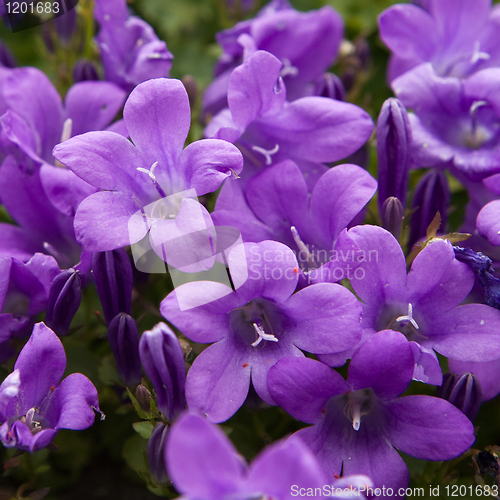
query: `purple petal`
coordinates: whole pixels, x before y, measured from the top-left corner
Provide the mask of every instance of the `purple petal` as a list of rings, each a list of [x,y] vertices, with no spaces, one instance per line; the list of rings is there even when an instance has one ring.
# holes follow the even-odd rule
[[[407,279],[408,301],[424,309],[427,314],[438,314],[450,310],[464,300],[472,288],[474,281],[474,275],[467,265],[456,260],[453,247],[448,240],[437,240],[428,245],[418,254],[413,263]]]
[[[234,146],[228,142],[214,139],[207,139],[194,142],[187,146],[182,153],[180,159],[179,170],[183,171],[188,185],[196,190],[196,194],[200,196],[209,192],[215,191],[222,183],[226,178],[230,178],[240,173],[243,167],[243,158],[239,150]]]
[[[408,396],[389,403],[387,407],[393,416],[392,425],[388,430],[392,444],[398,449],[414,457],[426,460],[449,460],[455,458],[467,450],[475,441],[473,424],[463,413],[447,401],[429,396]]]
[[[209,424],[207,420],[193,413],[185,412],[170,429],[166,450],[166,461],[169,474],[176,489],[182,494],[194,498],[203,498],[209,500],[219,500],[227,495],[237,491],[243,479],[244,467],[237,455],[236,451],[226,436],[217,426]]]
[[[30,338],[20,353],[14,368],[19,371],[22,382],[18,397],[18,410],[21,415],[26,413],[29,409],[40,404],[50,391],[52,387],[56,388],[65,370],[66,362],[66,356],[61,342],[54,332],[41,323],[37,323]]]
[[[159,162],[159,170],[172,169],[177,165],[179,156],[182,151],[190,126],[190,109],[187,93],[182,83],[178,80],[161,78],[147,81],[137,86],[132,92],[124,107],[124,119],[131,138],[138,149],[145,157],[148,168],[156,162]]]
[[[500,200],[496,200],[485,205],[479,213],[477,219],[477,228],[480,235],[488,239],[491,244],[496,246],[500,245]]]
[[[27,232],[21,228],[8,223],[0,223],[0,230],[2,237],[0,241],[0,258],[7,257],[14,257],[24,262],[28,261],[36,252],[44,251],[42,245],[32,240]]]
[[[60,142],[63,122],[63,114],[62,101],[57,91],[43,72],[35,68],[28,67],[15,70],[10,73],[3,86],[3,94],[8,107],[17,113],[30,125],[37,136],[40,157],[45,160],[49,160],[52,146]]]
[[[431,339],[433,348],[442,355],[461,361],[484,362],[500,359],[500,311],[489,306],[481,304],[467,304],[455,308],[449,312],[434,320]]]
[[[248,476],[246,489],[248,493],[257,492],[264,492],[271,497],[286,500],[293,498],[291,491],[291,485],[296,485],[300,488],[322,488],[327,482],[320,465],[310,450],[300,439],[296,439],[278,443],[265,448],[261,454],[252,462]]]
[[[258,51],[232,72],[228,90],[228,102],[234,122],[239,130],[244,131],[250,123],[268,113],[279,110],[283,105],[286,99],[286,93],[283,83],[278,77],[283,63],[269,52]]]
[[[53,425],[55,430],[62,429],[84,430],[93,424],[95,417],[93,408],[99,410],[97,390],[89,379],[80,373],[73,373],[64,379],[54,392],[48,396],[46,400],[40,406],[40,413]]]
[[[322,176],[313,189],[311,200],[311,216],[316,226],[316,235],[323,233],[324,247],[329,249],[332,241],[336,240],[340,233],[365,206],[374,194],[377,188],[377,182],[367,171],[356,165],[345,164],[334,167]]]
[[[53,151],[54,157],[64,165],[74,171],[76,175],[95,187],[106,190],[113,190],[122,189],[134,193],[141,193],[140,185],[145,185],[152,188],[152,184],[144,173],[137,171],[137,167],[148,168],[152,165],[146,164],[138,151],[129,140],[113,132],[99,131],[97,132],[89,132],[80,136],[74,137],[56,146]]]
[[[148,228],[141,217],[133,217],[138,209],[136,202],[128,193],[109,191],[102,191],[94,194],[86,198],[79,206],[75,217],[74,224],[77,241],[89,252],[106,251],[126,246],[141,240],[146,235]]]
[[[88,196],[96,192],[96,188],[78,177],[69,169],[57,167],[44,163],[40,170],[40,177],[43,187],[45,193],[54,207],[64,214],[72,217],[75,215],[78,205]]]
[[[248,363],[248,354],[244,351],[237,350],[229,339],[223,339],[206,349],[196,358],[187,375],[186,384],[186,396],[188,407],[207,415],[210,421],[217,422],[222,422],[228,419],[239,409],[246,399],[250,385],[251,368]]]
[[[285,313],[296,321],[295,325],[288,330],[292,342],[301,349],[317,354],[328,354],[340,352],[349,349],[358,343],[361,337],[361,326],[360,321],[362,309],[359,301],[349,290],[339,285],[328,283],[323,283],[309,286],[291,296],[289,300],[281,306]]]
[[[406,389],[412,379],[414,367],[414,357],[410,346],[406,338],[402,333],[390,330],[386,330],[378,333],[369,338],[353,355],[349,369],[348,383],[354,391],[359,389],[370,388],[382,399],[389,400],[396,398]]]
[[[387,297],[399,297],[404,302],[405,298],[401,296],[406,285],[406,264],[404,254],[397,240],[387,231],[377,226],[370,226],[366,225],[352,228],[348,233],[350,238],[358,245],[362,253],[358,254],[362,259],[361,266],[364,271],[362,279],[350,280],[355,292],[366,304],[383,304]]]
[[[336,372],[320,362],[307,358],[285,358],[280,360],[269,370],[268,379],[268,388],[273,400],[296,419],[309,423],[317,422],[322,417],[325,404],[332,396],[348,392],[349,388],[344,379]]]
[[[280,243],[272,241],[266,241],[258,243],[248,243],[235,247],[230,253],[228,258],[230,273],[238,295],[244,304],[257,297],[267,298],[277,303],[283,302],[289,298],[296,288],[298,279],[298,266],[296,258],[291,249]]]
[[[442,371],[437,357],[434,351],[426,348],[413,341],[409,343],[413,353],[414,359],[414,368],[413,379],[424,383],[441,386],[443,380]]]
[[[69,90],[65,99],[65,105],[67,118],[72,119],[72,137],[86,132],[103,130],[113,120],[125,101],[126,96],[126,92],[111,82],[91,81],[74,84]]]
[[[270,142],[277,143],[285,150],[288,155],[315,162],[334,162],[346,157],[360,148],[370,136],[373,129],[373,122],[367,113],[355,105],[327,98],[314,96],[302,98],[287,104],[280,112],[264,118],[258,122],[259,130],[268,137]]]
[[[233,309],[246,303],[238,300],[232,289],[221,283],[203,281],[184,284],[178,287],[163,300],[160,306],[160,311],[162,315],[184,333],[187,337],[196,342],[205,343],[216,342],[225,336],[230,330],[229,320],[226,314]]]

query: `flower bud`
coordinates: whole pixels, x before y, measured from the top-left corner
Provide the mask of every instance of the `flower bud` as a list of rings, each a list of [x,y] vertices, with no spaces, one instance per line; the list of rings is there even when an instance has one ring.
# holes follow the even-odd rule
[[[404,209],[399,199],[395,197],[388,197],[385,201],[382,207],[381,215],[382,217],[382,227],[390,232],[397,239],[399,239],[401,228],[402,223],[404,216]]]
[[[446,225],[447,217],[447,212],[450,199],[450,192],[446,175],[443,170],[431,169],[420,180],[415,190],[412,205],[411,229],[410,233],[409,244],[410,249],[417,241],[426,237],[427,229],[438,211],[441,217],[441,231],[443,232]]]
[[[135,320],[129,315],[122,312],[117,315],[110,323],[108,327],[108,339],[116,361],[118,372],[123,381],[128,385],[134,385],[140,382],[141,374],[141,367],[139,355],[139,334]]]
[[[79,59],[75,65],[73,71],[73,79],[74,83],[77,83],[85,81],[99,81],[99,76],[97,70],[95,66],[92,62],[85,59]]]
[[[166,468],[165,455],[165,446],[170,425],[159,422],[154,428],[148,443],[147,453],[148,457],[149,469],[152,480],[158,484],[166,484],[169,479]]]
[[[140,407],[142,411],[147,412],[151,411],[150,402],[152,398],[150,391],[142,384],[139,384],[136,389],[135,396]]]
[[[447,400],[463,412],[470,420],[474,419],[478,411],[482,401],[482,390],[479,380],[471,373],[466,373],[459,375],[452,373],[446,373],[443,378],[443,382],[442,386],[437,388],[436,395],[441,398]]]
[[[79,307],[81,300],[81,292],[82,284],[81,273],[72,268],[58,274],[51,283],[50,287],[45,320],[45,324],[55,332],[59,337],[67,334],[71,322]]]
[[[332,73],[324,73],[317,81],[312,95],[317,96],[326,97],[342,101],[346,100],[345,99],[345,90],[342,82],[340,78],[336,75]]]
[[[108,325],[121,312],[130,314],[132,289],[133,284],[132,277],[132,268],[129,257],[124,249],[94,253],[92,261],[92,268],[97,291],[102,305],[106,321]]]
[[[182,349],[174,332],[165,323],[160,323],[151,330],[144,332],[141,338],[139,349],[141,362],[147,375],[151,381],[156,392],[158,408],[167,419],[172,421],[185,407],[184,389],[185,385],[185,368]]]
[[[411,130],[407,112],[402,102],[395,98],[388,98],[383,105],[377,123],[377,146],[378,168],[378,186],[379,192],[378,196],[379,210],[382,215],[382,206],[386,199],[392,196],[398,198],[405,208],[409,177],[409,147],[411,140]]]

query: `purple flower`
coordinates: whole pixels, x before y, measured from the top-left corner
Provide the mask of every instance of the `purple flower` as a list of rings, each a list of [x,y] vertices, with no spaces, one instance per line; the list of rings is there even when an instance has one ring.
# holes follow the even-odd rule
[[[55,260],[51,257],[41,254],[36,254],[25,264],[14,258],[0,258],[0,362],[3,362],[15,353],[10,346],[10,339],[14,337],[25,337],[31,332],[36,315],[43,311],[46,307],[51,283],[59,275],[60,271]]]
[[[442,385],[436,389],[436,396],[440,397],[447,400],[460,410],[472,421],[475,417],[480,407],[482,400],[482,389],[478,378],[471,373],[465,373],[460,376],[451,372],[444,375]]]
[[[360,305],[356,298],[344,287],[330,283],[312,285],[294,294],[299,272],[297,261],[289,248],[277,242],[265,241],[260,243],[247,243],[234,248],[229,254],[228,260],[230,273],[236,290],[232,292],[223,284],[212,282],[194,282],[180,286],[163,300],[160,307],[161,314],[195,342],[214,343],[196,358],[188,373],[186,383],[186,395],[188,406],[207,414],[212,421],[221,422],[231,417],[244,402],[248,392],[251,380],[259,396],[268,404],[275,404],[267,389],[266,376],[270,367],[280,359],[287,356],[304,357],[300,349],[315,353],[335,353],[355,345],[360,339]]]
[[[317,487],[327,496],[337,488],[348,490],[345,496],[337,490],[336,498],[350,498],[352,493],[372,484],[369,478],[364,476],[348,476],[328,484],[319,464],[306,445],[299,439],[277,442],[264,449],[254,460],[250,466],[238,455],[233,445],[221,430],[197,414],[185,412],[171,428],[165,455],[169,474],[175,487],[183,496],[187,500],[203,499],[208,500],[260,498],[276,498],[282,500],[291,500],[302,492],[313,491]],[[348,486],[352,486],[350,496]]]
[[[216,204],[216,209],[212,215],[215,224],[237,227],[245,241],[262,241],[268,239],[282,242],[294,250],[300,267],[304,272],[304,282],[336,282],[350,276],[359,263],[356,259],[355,250],[346,240],[344,231],[375,193],[377,184],[368,172],[355,165],[340,165],[327,170],[314,185],[312,192],[308,192],[306,181],[297,165],[291,161],[285,161],[265,169],[254,177],[242,189],[234,180],[224,184]]]
[[[94,15],[100,26],[100,30],[96,38],[104,67],[105,79],[114,83],[129,92],[137,85],[149,79],[164,77],[168,77],[172,62],[173,56],[167,49],[165,42],[159,40],[151,26],[138,17],[128,15],[126,0],[97,0],[95,4]]]
[[[317,167],[316,163],[338,161],[359,149],[369,137],[373,129],[373,122],[367,113],[353,104],[318,96],[304,97],[291,102],[286,102],[286,90],[280,74],[282,63],[272,54],[259,50],[250,56],[232,72],[229,82],[228,95],[228,107],[215,116],[205,130],[205,135],[238,143],[253,164],[269,165],[288,159],[292,159],[307,172]],[[243,172],[246,178],[256,169],[248,161]]]
[[[166,79],[154,79],[141,84],[132,92],[124,107],[124,121],[133,143],[118,134],[107,132],[92,132],[75,137],[57,146],[54,150],[54,157],[73,170],[77,175],[100,191],[88,197],[79,205],[75,218],[75,230],[77,239],[86,250],[95,252],[120,248],[139,241],[151,230],[151,236],[161,243],[166,238],[163,231],[178,232],[180,236],[187,231],[207,229],[204,216],[193,218],[189,207],[195,206],[198,211],[203,211],[202,206],[185,197],[182,201],[184,207],[168,206],[169,199],[156,203],[167,196],[191,190],[195,190],[195,195],[201,195],[216,190],[225,178],[240,172],[242,167],[242,157],[237,148],[225,141],[215,140],[196,141],[183,149],[190,125],[190,113],[187,93],[180,80]],[[191,228],[201,220],[202,227]]]
[[[177,337],[171,329],[164,323],[159,323],[152,330],[144,332],[141,338],[139,346],[140,359],[147,375],[153,384],[157,398],[157,407],[167,420],[173,421],[185,407],[185,368],[183,352]]]
[[[60,429],[84,430],[94,423],[94,410],[99,411],[97,392],[90,380],[82,374],[76,373],[70,375],[60,382],[66,366],[66,359],[63,346],[55,333],[42,323],[37,323],[34,328],[32,335],[20,354],[14,367],[14,373],[18,373],[20,381],[18,385],[14,383],[16,376],[12,375],[8,383],[11,393],[15,392],[12,387],[17,385],[17,395],[9,397],[7,404],[0,407],[0,439],[5,447],[15,447],[32,452],[42,449],[50,443]],[[0,399],[4,390],[4,382],[0,388]]]
[[[471,374],[475,376],[479,380],[482,394],[482,401],[487,401],[497,396],[500,392],[500,360],[496,360],[487,362],[465,362],[449,359],[449,370],[458,375]]]
[[[88,272],[89,255],[82,255],[82,249],[75,240],[73,225],[73,217],[79,203],[96,189],[84,182],[67,169],[54,167],[51,152],[53,147],[71,136],[107,127],[123,104],[125,93],[115,85],[108,82],[84,82],[74,85],[67,93],[64,106],[58,93],[45,75],[35,68],[21,68],[10,72],[2,88],[2,95],[8,110],[0,119],[3,150],[8,154],[0,169],[0,197],[9,213],[20,227],[2,223],[1,228],[4,237],[0,244],[0,251],[27,261],[36,251],[54,255],[62,268],[69,268],[84,259],[79,269]]]
[[[390,81],[423,62],[430,62],[436,72],[442,76],[453,76],[464,77],[484,68],[498,66],[500,62],[500,52],[497,38],[500,12],[497,6],[492,9],[491,0],[430,0],[425,3],[425,9],[411,4],[396,4],[382,13],[379,19],[381,38],[392,51],[389,72]]]
[[[465,80],[449,77],[441,77],[435,74],[430,64],[422,64],[393,81],[392,86],[396,94],[406,107],[415,110],[409,116],[412,132],[411,154],[413,167],[450,167],[471,180],[479,180],[500,170],[500,104],[498,89],[500,85],[500,68],[485,69],[474,74]]]
[[[384,498],[400,495],[397,489],[407,487],[409,476],[406,465],[394,448],[417,458],[428,460],[449,460],[466,451],[474,441],[474,427],[467,417],[447,401],[427,396],[411,396],[399,398],[412,379],[414,361],[411,346],[401,333],[387,330],[372,337],[361,346],[350,361],[348,382],[337,373],[322,363],[306,358],[289,358],[281,360],[269,371],[268,381],[269,389],[276,402],[297,419],[314,425],[293,434],[305,441],[316,455],[331,480],[334,474],[365,474],[372,478],[376,487],[386,487]]]
[[[357,227],[350,230],[350,237],[370,257],[363,264],[363,279],[353,279],[350,284],[363,303],[362,325],[367,335],[389,329],[402,331],[407,337],[415,352],[415,379],[440,386],[442,375],[433,350],[447,357],[463,361],[488,361],[500,358],[500,311],[483,304],[458,305],[467,297],[474,283],[474,274],[467,265],[456,260],[451,242],[436,238],[424,248],[413,261],[410,272],[407,274],[404,254],[399,244],[391,234],[377,226],[364,226],[361,232]]]
[[[206,90],[203,100],[204,114],[215,114],[227,106],[228,83],[232,71],[242,62],[246,46],[251,45],[257,50],[262,50],[271,53],[279,59],[283,65],[280,73],[286,83],[289,101],[312,93],[316,83],[333,62],[337,54],[343,34],[343,22],[341,16],[329,6],[315,11],[299,12],[292,7],[287,0],[275,0],[266,5],[254,19],[241,22],[229,29],[218,33],[216,37],[223,50],[215,70],[215,79]],[[242,41],[241,34],[246,36]]]

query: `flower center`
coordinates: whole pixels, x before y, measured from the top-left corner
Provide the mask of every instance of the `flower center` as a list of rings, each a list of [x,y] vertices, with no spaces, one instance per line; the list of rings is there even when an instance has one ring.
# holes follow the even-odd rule
[[[42,426],[41,419],[36,415],[40,410],[36,407],[32,407],[25,415],[20,418],[21,422],[25,423],[33,435],[37,434],[38,432],[42,430]]]
[[[371,397],[372,391],[369,389],[362,389],[346,394],[346,402],[344,408],[344,414],[352,423],[354,430],[358,431],[360,428],[362,416],[370,413],[373,407],[371,401]]]
[[[242,346],[251,346],[255,348],[259,346],[263,347],[268,342],[278,342],[279,340],[276,335],[280,333],[281,329],[281,314],[275,305],[265,299],[254,299],[244,306],[233,309],[230,313],[230,325],[238,344]]]
[[[428,338],[421,330],[420,326],[414,316],[414,309],[412,304],[408,302],[406,314],[401,314],[402,310],[401,306],[386,306],[380,315],[376,325],[378,331],[389,329],[401,332],[406,336],[409,341],[414,341],[418,342]]]

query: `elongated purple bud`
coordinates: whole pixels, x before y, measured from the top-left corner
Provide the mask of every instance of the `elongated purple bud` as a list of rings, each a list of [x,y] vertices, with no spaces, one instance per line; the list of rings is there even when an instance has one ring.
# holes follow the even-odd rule
[[[67,335],[70,324],[79,307],[81,300],[81,292],[82,284],[81,273],[71,268],[58,274],[51,283],[50,287],[45,320],[45,324],[55,332],[59,336]]]
[[[171,421],[185,408],[185,368],[182,349],[174,332],[164,323],[160,323],[151,330],[144,332],[141,338],[139,349],[141,362],[147,375],[151,381],[156,392],[158,408],[167,419]]]
[[[482,390],[479,380],[471,373],[466,373],[459,375],[452,373],[446,373],[443,378],[443,382],[442,386],[437,388],[436,395],[441,398],[447,400],[463,412],[470,420],[474,419],[478,411],[482,401]]]
[[[447,178],[443,170],[433,169],[425,174],[419,182],[415,190],[412,206],[411,228],[409,242],[409,249],[418,241],[425,238],[428,227],[438,211],[441,217],[441,222],[440,231],[443,232],[446,226],[447,214],[450,198],[450,192]]]
[[[344,86],[340,78],[336,75],[332,73],[324,73],[317,81],[312,95],[326,97],[338,100],[344,101],[346,92],[345,91]]]
[[[411,130],[407,112],[402,102],[395,98],[388,98],[383,105],[377,123],[377,146],[378,168],[378,196],[379,210],[382,216],[382,206],[386,199],[392,196],[398,198],[404,208],[406,204],[409,176],[409,147],[411,140]]]
[[[158,484],[166,484],[169,479],[166,468],[165,455],[165,447],[170,426],[159,421],[154,428],[148,443],[147,455],[148,455],[149,470],[152,480]]]
[[[385,200],[383,205],[381,214],[382,218],[382,227],[390,232],[397,239],[399,239],[403,219],[404,215],[404,209],[399,199],[395,197],[390,197]]]
[[[134,385],[139,383],[141,378],[141,365],[139,355],[139,335],[136,322],[130,315],[122,312],[117,315],[110,323],[108,327],[108,339],[116,361],[118,372],[123,381],[129,386]]]
[[[92,62],[85,59],[79,59],[75,65],[73,71],[73,79],[74,83],[77,83],[85,81],[99,81],[99,76],[97,70],[95,66]]]
[[[102,305],[105,318],[108,325],[121,312],[130,314],[132,289],[133,284],[132,269],[129,257],[124,249],[94,253],[92,263],[92,268],[97,291]]]

